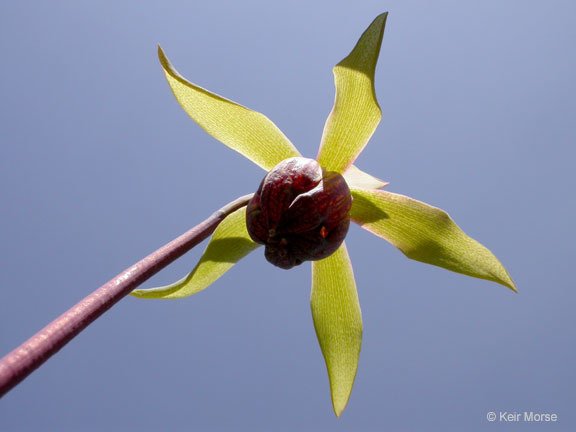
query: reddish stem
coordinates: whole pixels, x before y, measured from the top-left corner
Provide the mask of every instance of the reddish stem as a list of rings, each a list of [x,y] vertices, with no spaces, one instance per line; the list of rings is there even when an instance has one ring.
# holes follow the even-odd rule
[[[212,234],[218,225],[229,214],[246,205],[252,196],[251,194],[239,198],[223,207],[201,223],[122,272],[114,278],[78,303],[17,348],[0,360],[0,398],[4,395],[52,356],[95,320],[133,290],[168,265],[180,257]]]

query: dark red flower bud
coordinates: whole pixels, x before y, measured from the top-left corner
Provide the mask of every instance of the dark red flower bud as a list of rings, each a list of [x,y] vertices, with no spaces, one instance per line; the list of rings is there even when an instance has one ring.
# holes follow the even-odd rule
[[[349,188],[342,176],[335,172],[325,172],[315,160],[304,158],[290,158],[281,162],[268,173],[262,181],[258,190],[248,204],[246,217],[248,233],[255,242],[265,245],[265,254],[267,261],[286,270],[307,260],[318,260],[328,257],[338,249],[345,237],[349,227],[350,217],[349,213],[352,201]]]

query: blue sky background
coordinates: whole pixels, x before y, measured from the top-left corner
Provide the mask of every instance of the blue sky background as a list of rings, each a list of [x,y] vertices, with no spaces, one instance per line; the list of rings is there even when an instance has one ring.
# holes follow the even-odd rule
[[[210,137],[192,122],[173,99],[155,55],[158,42],[183,75],[198,84],[263,113],[273,120],[306,156],[314,158],[334,93],[331,68],[349,52],[366,26],[382,11],[390,11],[376,78],[376,90],[383,112],[382,123],[357,163],[363,169],[390,182],[389,189],[446,209],[465,231],[491,249],[507,267],[520,290],[518,296],[501,286],[408,260],[391,245],[354,226],[347,237],[363,309],[365,333],[357,380],[348,408],[339,420],[333,416],[323,360],[315,337],[309,307],[310,265],[286,272],[268,264],[259,249],[203,293],[180,301],[125,299],[0,401],[0,431],[385,431],[575,430],[576,298],[574,279],[576,120],[576,3],[572,1],[446,1],[278,2],[216,1],[92,2],[83,1],[7,2],[0,3],[0,206],[0,354],[7,353],[98,286],[238,196],[255,191],[265,172]],[[487,422],[488,411],[557,413],[559,421],[553,425]],[[173,282],[192,268],[204,247],[198,247],[144,286]]]

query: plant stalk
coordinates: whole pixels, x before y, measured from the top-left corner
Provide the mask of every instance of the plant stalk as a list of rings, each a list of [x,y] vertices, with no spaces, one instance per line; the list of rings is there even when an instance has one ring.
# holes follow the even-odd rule
[[[253,193],[239,198],[223,207],[214,213],[206,220],[125,270],[85,298],[14,350],[0,360],[0,398],[13,388],[64,346],[89,325],[120,300],[144,282],[187,252],[212,234],[218,225],[227,216],[247,204]]]

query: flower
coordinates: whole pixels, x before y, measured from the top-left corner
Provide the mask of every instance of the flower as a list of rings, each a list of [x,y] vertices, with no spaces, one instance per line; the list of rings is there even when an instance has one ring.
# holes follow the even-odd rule
[[[370,139],[381,118],[381,112],[375,96],[374,75],[387,16],[386,12],[378,16],[365,31],[350,54],[334,67],[336,94],[334,106],[326,122],[316,162],[323,170],[343,175],[351,195],[350,220],[376,235],[383,238],[399,249],[409,258],[475,277],[494,281],[516,291],[514,284],[504,267],[488,249],[466,235],[444,211],[408,197],[381,190],[387,184],[358,169],[353,163]],[[327,367],[334,410],[338,417],[346,406],[354,383],[362,339],[362,318],[351,264],[344,241],[336,250],[322,251],[316,255],[299,255],[289,262],[280,260],[277,250],[269,253],[269,260],[289,268],[303,259],[312,259],[312,282],[311,307],[315,329]],[[267,171],[301,156],[291,142],[267,117],[190,83],[176,71],[159,47],[159,58],[172,91],[183,109],[207,132],[221,142],[244,155]],[[246,208],[241,208],[229,216],[218,226],[198,264],[186,277],[168,286],[134,291],[132,295],[142,298],[181,298],[197,293],[210,285],[242,258],[260,246],[249,234],[246,222]],[[252,233],[265,244],[268,238],[256,230]]]

